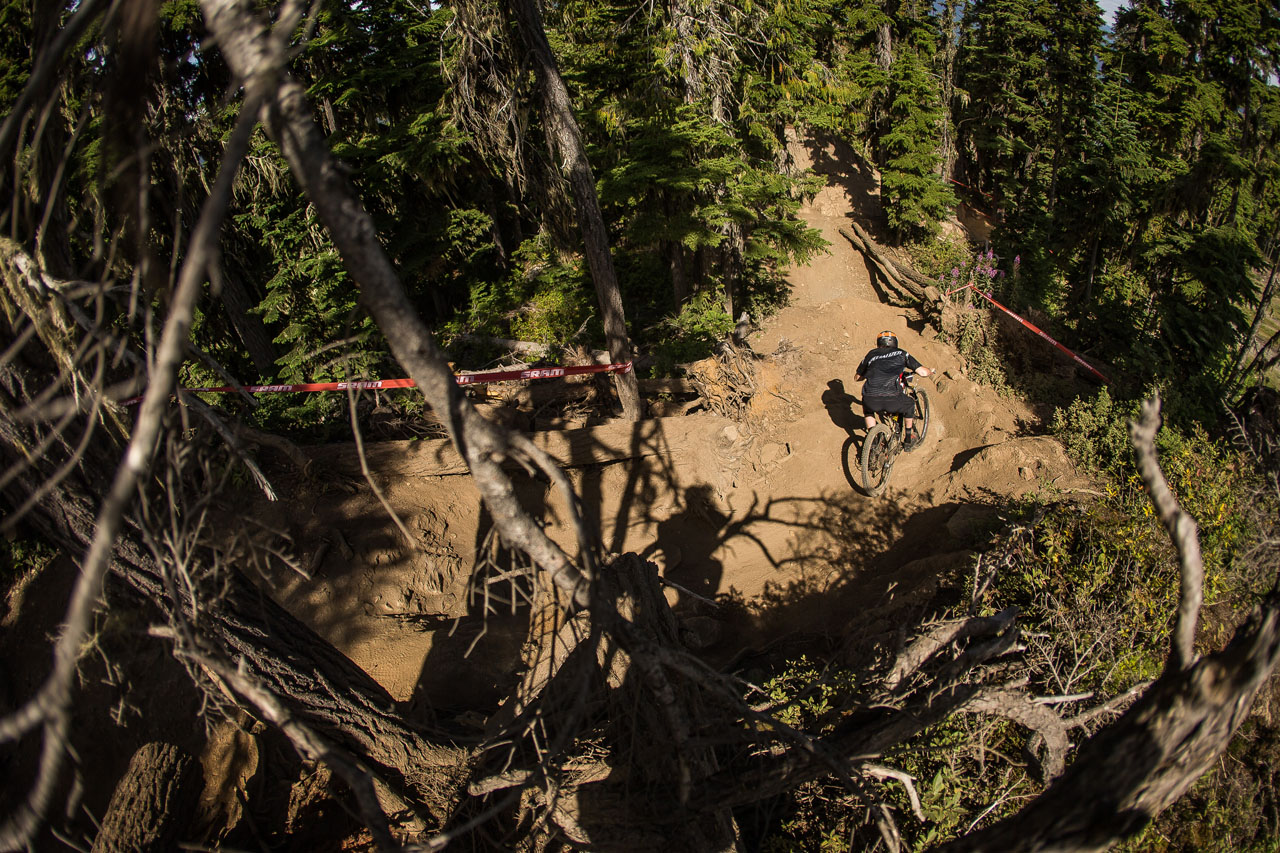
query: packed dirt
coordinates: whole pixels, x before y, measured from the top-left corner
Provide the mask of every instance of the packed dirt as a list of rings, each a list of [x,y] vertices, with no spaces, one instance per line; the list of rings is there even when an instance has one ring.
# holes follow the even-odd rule
[[[854,216],[875,233],[876,176],[834,147],[796,145],[792,154],[829,178],[829,185],[800,212],[831,244],[829,253],[792,272],[790,304],[759,322],[748,340],[753,389],[734,418],[707,412],[648,420],[635,427],[619,422],[589,426],[541,439],[569,468],[589,518],[598,523],[606,552],[636,551],[658,564],[670,600],[690,626],[689,643],[722,664],[788,634],[836,633],[856,613],[904,596],[929,597],[939,577],[967,564],[980,534],[992,528],[1000,507],[1032,490],[1087,487],[1031,408],[971,381],[954,351],[913,311],[881,302],[861,254],[838,232]],[[359,477],[354,447],[329,447],[318,453],[319,468],[349,473],[349,493],[295,483],[310,498],[263,514],[264,530],[287,530],[312,577],[276,575],[280,600],[379,680],[397,699],[424,702],[435,708],[482,707],[499,696],[510,677],[525,625],[506,585],[466,580],[478,554],[492,548],[477,492],[460,468],[439,465],[452,452],[443,441],[384,442],[369,450],[369,466],[386,506]],[[932,401],[932,422],[922,447],[899,457],[886,495],[869,499],[859,488],[856,457],[863,431],[854,369],[882,329],[896,330],[902,346],[939,374],[923,383]],[[545,516],[553,536],[570,545],[557,496],[532,480],[522,498]],[[389,518],[387,506],[399,517],[404,533]]]
[[[838,231],[854,219],[876,236],[877,179],[856,157],[828,145],[795,145],[795,160],[827,176],[830,184],[800,212],[830,243],[830,252],[791,272],[791,301],[773,315],[758,319],[737,361],[702,363],[703,371],[738,370],[746,378],[733,409],[650,398],[654,411],[691,411],[634,425],[613,421],[533,434],[566,467],[607,553],[637,552],[657,564],[689,645],[717,666],[730,667],[788,637],[838,637],[853,620],[931,599],[940,579],[971,570],[972,556],[1009,502],[1033,490],[1088,489],[1036,411],[969,379],[958,356],[915,311],[885,304],[873,287],[866,260]],[[292,554],[297,571],[256,564],[278,600],[379,681],[395,699],[422,713],[481,723],[510,686],[529,619],[476,490],[445,441],[374,442],[366,447],[372,489],[352,444],[312,448],[306,472],[285,466],[268,469],[281,502],[257,501],[250,523],[233,526],[241,536]],[[259,755],[251,737],[227,725],[207,736],[199,727],[198,698],[164,688],[186,677],[171,660],[146,663],[151,698],[135,693],[115,711],[128,736],[92,729],[87,698],[84,732],[98,731],[77,747],[87,775],[117,778],[137,745],[160,736],[204,751],[206,823],[234,824],[256,768],[281,756]],[[856,455],[863,432],[854,369],[881,329],[893,329],[903,347],[939,373],[922,383],[932,401],[932,421],[923,445],[899,457],[887,493],[871,499],[858,488]],[[47,670],[47,660],[29,649],[56,628],[75,567],[65,561],[40,577],[24,579],[9,596],[0,638],[14,698],[31,695]],[[552,536],[573,549],[560,496],[531,478],[519,486],[525,506],[542,515]],[[90,778],[84,807],[100,815],[112,783]],[[954,225],[981,236],[982,223],[969,216]],[[95,688],[110,706],[113,685]],[[497,387],[473,392],[497,397],[509,392]]]

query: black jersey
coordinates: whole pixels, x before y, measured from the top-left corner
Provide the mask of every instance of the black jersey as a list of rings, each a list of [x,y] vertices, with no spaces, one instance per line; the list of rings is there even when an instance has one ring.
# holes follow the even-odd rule
[[[906,370],[914,370],[922,366],[913,356],[899,348],[878,347],[869,351],[857,368],[857,375],[864,377],[863,395],[873,397],[886,397],[897,396],[903,392],[899,377]]]

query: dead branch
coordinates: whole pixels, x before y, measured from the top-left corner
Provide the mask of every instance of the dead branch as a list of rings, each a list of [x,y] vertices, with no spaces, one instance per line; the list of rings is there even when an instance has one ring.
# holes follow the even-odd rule
[[[1171,638],[1170,665],[1178,669],[1185,669],[1195,661],[1194,643],[1199,613],[1203,600],[1203,565],[1198,539],[1198,528],[1194,520],[1181,509],[1166,480],[1156,458],[1154,440],[1160,425],[1160,400],[1158,395],[1143,404],[1140,419],[1130,425],[1131,439],[1137,453],[1138,469],[1158,516],[1163,524],[1178,554],[1181,571],[1181,592],[1174,630]]]
[[[0,829],[0,847],[22,846],[30,839],[51,807],[52,785],[62,766],[75,668],[93,613],[97,608],[116,539],[126,511],[135,496],[138,483],[148,472],[162,431],[164,413],[176,383],[176,371],[182,359],[207,265],[215,258],[218,232],[231,192],[233,178],[248,147],[255,109],[243,111],[226,148],[215,184],[194,231],[188,254],[183,264],[149,378],[148,388],[124,458],[99,511],[95,533],[67,610],[66,627],[54,649],[54,669],[36,696],[21,710],[0,723],[34,715],[45,722],[45,740],[40,775],[41,780],[28,799]],[[0,732],[12,737],[3,723]]]
[[[886,687],[891,691],[896,690],[907,676],[914,672],[938,652],[953,643],[968,637],[1001,634],[1015,620],[1018,610],[1010,607],[990,617],[975,617],[942,624],[916,639],[896,660],[886,682]]]
[[[1070,729],[1084,726],[1100,718],[1120,713],[1151,685],[1152,681],[1142,681],[1122,693],[1096,707],[1080,713],[1063,721],[1065,726]]]
[[[1017,813],[985,829],[962,837],[940,849],[949,853],[964,851],[1096,851],[1134,834],[1181,796],[1221,754],[1247,715],[1257,692],[1280,661],[1280,584],[1271,591],[1225,649],[1201,658],[1190,656],[1198,591],[1185,588],[1202,573],[1198,548],[1186,547],[1187,523],[1156,466],[1154,439],[1159,415],[1157,399],[1144,404],[1141,422],[1130,431],[1149,489],[1184,565],[1184,596],[1179,605],[1179,624],[1173,652],[1162,674],[1124,714],[1081,746],[1074,761],[1043,794]],[[1113,702],[1121,705],[1138,687]],[[1078,718],[1066,724],[1073,727],[1084,722]]]
[[[1030,729],[1042,738],[1046,747],[1046,757],[1040,761],[1044,781],[1049,781],[1060,775],[1064,767],[1066,753],[1069,747],[1065,726],[1057,714],[1045,705],[1037,703],[1021,691],[993,691],[985,694],[967,706],[964,710],[969,713],[991,714],[1007,718]]]
[[[349,418],[361,471],[365,481],[387,514],[404,538],[407,546],[412,548],[419,544],[387,500],[375,481],[369,468],[365,453],[363,437],[357,412],[355,389],[348,387],[347,394]]]
[[[900,782],[906,790],[913,813],[922,824],[927,822],[921,806],[919,797],[914,785],[914,778],[903,771],[874,764],[866,764],[860,768],[865,774],[882,779],[893,779]]]

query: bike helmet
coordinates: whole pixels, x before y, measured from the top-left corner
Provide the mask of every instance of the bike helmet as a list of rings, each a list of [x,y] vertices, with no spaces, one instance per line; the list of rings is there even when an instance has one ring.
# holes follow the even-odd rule
[[[877,338],[877,347],[898,349],[898,340],[895,334],[891,331],[886,330],[881,332]]]

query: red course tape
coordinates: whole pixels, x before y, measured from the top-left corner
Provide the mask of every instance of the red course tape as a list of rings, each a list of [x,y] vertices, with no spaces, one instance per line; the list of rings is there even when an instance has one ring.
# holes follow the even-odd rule
[[[204,393],[227,393],[239,391],[250,393],[285,393],[403,388],[416,387],[416,382],[409,378],[400,379],[347,381],[297,384],[200,387],[180,389],[185,392]],[[535,368],[519,370],[461,374],[454,376],[458,385],[473,385],[502,381],[553,378],[599,373],[614,373],[627,374],[633,370],[633,362],[547,368]],[[123,401],[124,406],[139,403],[144,397],[139,396]]]
[[[1100,372],[1077,354],[1054,339],[1036,326],[1010,310],[997,301],[988,293],[980,290],[972,284],[969,284],[949,292],[947,296],[965,289],[971,289],[996,307],[1016,320],[1022,325],[1048,342],[1064,353],[1095,376],[1105,384],[1109,384],[1109,380]]]

